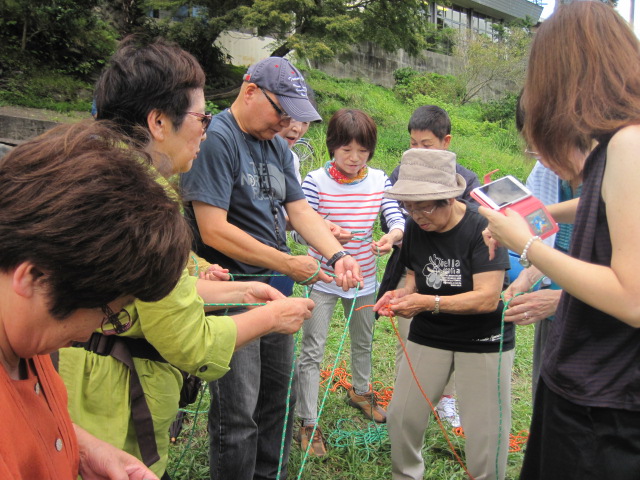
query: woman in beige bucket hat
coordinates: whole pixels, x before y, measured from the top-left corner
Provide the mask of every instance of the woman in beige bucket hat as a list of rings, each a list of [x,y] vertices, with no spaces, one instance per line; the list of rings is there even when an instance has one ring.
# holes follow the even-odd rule
[[[388,414],[388,428],[391,444],[393,479],[423,479],[424,464],[421,452],[431,411],[420,391],[419,384],[431,401],[436,404],[455,367],[455,382],[462,425],[466,436],[465,454],[469,472],[476,479],[504,478],[507,456],[510,425],[510,381],[514,344],[514,326],[508,323],[501,332],[501,304],[499,296],[503,286],[504,272],[509,266],[507,251],[501,248],[490,261],[481,235],[488,222],[470,204],[455,199],[465,190],[465,180],[455,172],[455,154],[449,151],[412,149],[404,152],[397,182],[384,196],[400,201],[412,219],[406,225],[400,259],[408,269],[406,287],[385,293],[373,309],[385,316],[400,315],[413,318],[406,347],[407,360],[401,364]],[[417,378],[413,378],[411,366]]]

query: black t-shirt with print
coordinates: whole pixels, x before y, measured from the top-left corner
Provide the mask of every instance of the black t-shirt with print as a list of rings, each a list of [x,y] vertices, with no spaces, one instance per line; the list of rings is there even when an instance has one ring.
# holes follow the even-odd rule
[[[415,273],[417,290],[419,294],[447,296],[473,291],[473,275],[484,272],[509,269],[508,251],[502,247],[497,249],[495,258],[490,262],[487,248],[483,241],[481,233],[488,223],[477,211],[477,207],[467,204],[466,212],[460,222],[451,230],[441,233],[423,231],[412,219],[407,222],[401,252],[401,260],[407,268]],[[486,353],[499,351],[503,302],[500,302],[496,311],[487,314],[459,315],[444,313],[434,315],[429,311],[420,313],[413,318],[408,339],[421,345],[453,351]],[[515,343],[513,323],[505,323],[503,350],[513,349]]]

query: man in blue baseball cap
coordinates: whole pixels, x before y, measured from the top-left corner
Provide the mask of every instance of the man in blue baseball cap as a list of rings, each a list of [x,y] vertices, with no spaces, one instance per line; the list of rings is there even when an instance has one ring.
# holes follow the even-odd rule
[[[334,259],[335,280],[345,291],[362,281],[357,261],[344,252],[322,218],[308,204],[295,175],[292,155],[285,140],[276,135],[294,119],[309,122],[322,120],[308,99],[306,83],[301,73],[284,58],[270,57],[251,66],[244,77],[240,91],[232,106],[214,117],[192,170],[182,177],[182,190],[185,203],[185,213],[194,228],[196,252],[208,260],[228,268],[231,274],[250,274],[236,280],[263,280],[290,296],[294,281],[312,284],[319,280],[329,282],[333,279],[322,271],[314,259],[306,255],[291,256],[286,243],[286,225],[283,206],[293,227],[311,245],[328,259]],[[217,480],[231,478],[235,480],[276,479],[280,460],[283,426],[287,422],[280,479],[286,478],[288,456],[292,433],[293,400],[286,420],[287,395],[293,359],[293,340],[291,336],[273,333],[249,344],[233,353],[230,372],[220,380],[211,383],[211,405],[209,417],[211,479]]]
[[[321,117],[312,105],[307,96],[307,86],[301,73],[288,60],[278,57],[270,57],[251,66],[244,76],[244,81],[256,84],[264,91],[270,91],[276,96],[284,112],[290,117],[302,122],[308,122],[321,121]]]

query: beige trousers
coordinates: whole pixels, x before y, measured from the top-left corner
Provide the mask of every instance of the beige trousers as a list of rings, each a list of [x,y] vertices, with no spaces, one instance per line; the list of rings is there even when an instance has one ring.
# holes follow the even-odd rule
[[[435,407],[454,369],[456,373],[455,381],[460,419],[466,435],[465,452],[467,469],[476,480],[493,480],[505,478],[511,420],[511,373],[515,350],[499,353],[464,353],[425,347],[409,341],[407,345],[407,353],[419,382],[427,396]],[[431,412],[429,407],[413,377],[407,361],[403,361],[400,366],[393,397],[388,408],[387,426],[391,443],[392,475],[393,480],[423,480],[424,464],[421,452]],[[500,399],[498,399],[498,365],[500,359]],[[499,473],[496,472],[496,455],[499,449],[498,460]],[[499,446],[497,440],[501,430]]]

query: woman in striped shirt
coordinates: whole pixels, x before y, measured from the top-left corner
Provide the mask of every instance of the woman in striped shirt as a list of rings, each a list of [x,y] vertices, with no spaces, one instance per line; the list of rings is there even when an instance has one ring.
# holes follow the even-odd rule
[[[309,203],[319,214],[341,227],[356,234],[345,246],[345,254],[351,255],[359,262],[365,283],[346,292],[332,284],[316,284],[310,295],[316,305],[312,317],[304,323],[302,349],[299,360],[299,373],[297,415],[301,419],[300,438],[303,451],[311,443],[310,453],[321,457],[327,452],[324,441],[317,423],[317,400],[319,387],[320,371],[328,329],[337,300],[341,298],[346,315],[351,311],[353,301],[356,307],[375,303],[376,269],[376,256],[389,253],[393,244],[401,241],[404,229],[404,218],[395,200],[383,198],[384,190],[392,186],[384,171],[367,167],[374,153],[377,139],[377,128],[372,118],[361,110],[342,109],[335,113],[329,122],[327,134],[327,148],[332,159],[324,167],[311,172],[306,177],[302,186]],[[354,310],[350,325],[353,386],[348,392],[347,403],[360,410],[370,419],[381,423],[386,421],[386,412],[377,405],[369,384],[371,369],[371,347],[373,334],[374,316],[370,309]],[[373,242],[374,222],[381,212],[389,226],[389,233]],[[332,259],[324,259],[321,254],[310,247],[308,253],[320,261],[322,269],[329,273],[333,272]]]

